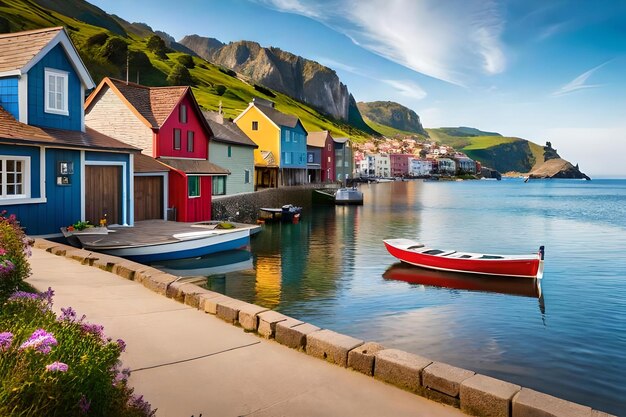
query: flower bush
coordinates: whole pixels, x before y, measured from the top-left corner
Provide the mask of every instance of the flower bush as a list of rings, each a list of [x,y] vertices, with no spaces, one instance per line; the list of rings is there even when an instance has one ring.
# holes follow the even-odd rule
[[[53,292],[50,288],[47,292],[36,294],[21,291],[13,293],[0,308],[0,416],[110,416],[131,417],[152,416],[156,413],[141,396],[134,395],[127,382],[131,371],[122,368],[118,357],[125,350],[125,343],[121,340],[114,341],[106,337],[102,326],[85,322],[85,316],[78,317],[76,311],[70,307],[61,309],[62,314],[58,316],[51,310]]]
[[[28,238],[20,227],[19,223],[14,215],[7,216],[5,211],[0,212],[0,303],[5,301],[9,295],[18,289],[23,287],[23,280],[30,275],[30,268],[27,259],[30,254],[30,242]]]

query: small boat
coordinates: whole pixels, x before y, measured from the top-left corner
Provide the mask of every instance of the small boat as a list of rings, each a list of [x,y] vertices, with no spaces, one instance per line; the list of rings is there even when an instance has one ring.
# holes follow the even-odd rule
[[[276,220],[280,219],[281,222],[286,223],[298,223],[301,213],[303,207],[294,206],[290,204],[286,204],[279,208],[259,208],[262,212],[271,216],[268,220]]]
[[[122,257],[142,263],[189,258],[245,247],[250,244],[250,235],[261,227],[254,225],[235,224],[229,223],[229,228],[220,228],[219,224],[198,223],[194,224],[164,221],[160,220],[137,221],[133,227],[109,226],[107,234],[73,234],[79,240],[81,248],[114,256]]]
[[[407,239],[391,239],[383,241],[390,254],[403,262],[429,269],[475,274],[531,278],[541,279],[543,275],[544,253],[544,246],[541,246],[537,254],[527,255],[505,255],[483,254],[464,252],[459,252],[452,250],[442,250],[428,247],[418,242]]]
[[[313,201],[318,203],[333,204],[335,203],[335,190],[313,190]]]
[[[349,188],[342,188],[338,190],[335,195],[335,204],[344,205],[363,205],[363,193],[354,187]]]

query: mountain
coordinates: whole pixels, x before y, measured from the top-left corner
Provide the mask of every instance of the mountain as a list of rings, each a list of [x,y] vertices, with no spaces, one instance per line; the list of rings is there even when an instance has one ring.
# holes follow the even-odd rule
[[[421,135],[428,136],[421,123],[418,115],[412,110],[398,103],[389,101],[376,101],[374,102],[361,102],[357,103],[359,109],[362,115],[368,120],[380,125],[388,126],[401,131],[414,133]]]
[[[470,127],[466,127],[460,126],[462,127],[442,127],[438,129],[438,130],[443,132],[450,136],[464,137],[487,136],[502,136],[501,134],[493,132],[488,132],[480,130],[475,128]]]
[[[348,90],[347,86],[341,83],[335,71],[318,63],[274,47],[262,47],[259,43],[250,41],[241,41],[224,44],[214,38],[206,38],[195,35],[188,35],[178,42],[187,47],[206,60],[234,71],[265,87],[284,93],[311,106],[339,120],[348,121],[357,128],[374,133],[363,120],[354,99]]]
[[[544,152],[544,162],[536,165],[528,175],[532,179],[555,178],[563,178],[582,179],[591,180],[588,176],[580,171],[578,165],[575,166],[560,157],[556,149],[552,148],[551,142],[547,142],[543,148]]]
[[[130,23],[121,17],[108,14],[101,9],[83,0],[0,0],[0,33],[59,26],[65,26],[81,57],[97,84],[105,76],[126,78],[127,56],[130,63],[129,74],[130,80],[151,86],[167,86],[167,77],[184,55],[192,55],[193,66],[188,69],[191,75],[194,94],[202,108],[214,111],[221,107],[226,117],[237,117],[255,97],[273,100],[278,110],[298,116],[308,131],[330,130],[335,137],[349,137],[357,141],[370,137],[373,131],[363,123],[357,108],[355,117],[348,98],[348,122],[334,118],[314,107],[280,92],[255,85],[234,72],[212,64],[199,57],[193,51],[181,52],[183,45],[179,45],[165,32],[155,31],[145,23]],[[147,40],[156,35],[165,40],[165,48],[156,49]],[[359,118],[364,125],[359,128]],[[182,62],[189,63],[188,58]]]

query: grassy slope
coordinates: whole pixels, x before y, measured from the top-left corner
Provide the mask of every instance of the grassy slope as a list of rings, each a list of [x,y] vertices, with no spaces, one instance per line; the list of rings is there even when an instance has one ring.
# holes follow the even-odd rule
[[[333,120],[310,107],[283,94],[276,93],[276,98],[267,97],[255,90],[253,86],[243,81],[220,72],[218,67],[194,56],[196,67],[190,70],[197,84],[194,88],[194,93],[201,106],[210,110],[217,110],[221,101],[226,116],[235,117],[246,107],[254,96],[269,99],[275,102],[278,110],[299,116],[307,131],[328,130],[336,137],[350,137],[359,141],[371,136],[343,122]],[[99,26],[95,26],[44,8],[28,0],[1,0],[0,5],[0,16],[9,21],[11,31],[17,31],[65,25],[96,82],[104,76],[120,77],[124,71],[113,65],[102,65],[98,60],[93,58],[93,51],[87,52],[86,40],[94,34],[105,32],[112,36],[116,34]],[[129,32],[124,38],[130,50],[143,51],[149,58],[155,70],[139,74],[140,82],[147,85],[165,85],[165,80],[171,69],[177,62],[176,58],[182,54],[177,52],[169,53],[167,60],[161,60],[146,48],[146,39]],[[221,84],[228,88],[222,97],[216,94],[214,87]],[[103,26],[110,26],[106,16],[100,18]],[[131,69],[130,80],[135,82],[137,75]]]
[[[378,123],[364,116],[365,121],[371,128],[385,136],[389,138],[393,138],[396,136],[411,136],[423,138],[425,137],[416,133],[397,129],[389,126]]]

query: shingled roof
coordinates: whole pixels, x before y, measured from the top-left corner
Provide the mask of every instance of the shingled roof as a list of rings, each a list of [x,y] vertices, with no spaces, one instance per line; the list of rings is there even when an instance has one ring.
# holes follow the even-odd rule
[[[168,172],[170,168],[157,160],[149,156],[140,153],[136,155],[135,154],[134,159],[133,167],[135,173],[145,173]]]
[[[213,132],[214,136],[212,140],[225,143],[247,146],[258,148],[258,145],[253,141],[234,123],[228,120],[224,120],[223,123],[218,122],[207,117],[207,112],[203,112],[207,121]]]
[[[327,138],[330,134],[329,132],[325,130],[326,131],[309,132],[307,136],[307,145],[314,147],[323,148],[325,147]]]
[[[154,87],[145,86],[112,78],[106,77],[90,95],[87,99],[85,105],[86,111],[94,100],[102,90],[105,85],[113,89],[124,102],[130,107],[135,110],[136,114],[150,127],[154,129],[159,129],[165,122],[176,106],[190,89],[188,86]]]
[[[210,162],[206,160],[180,159],[158,158],[157,160],[175,169],[183,172],[189,174],[219,175],[226,175],[230,174],[230,171]]]
[[[54,145],[60,147],[73,147],[102,150],[110,150],[139,151],[139,149],[100,133],[88,127],[85,132],[36,127],[19,122],[9,113],[0,106],[0,142],[14,144],[23,144],[27,143],[45,145]]]
[[[260,111],[264,114],[278,126],[283,126],[291,128],[295,128],[299,122],[298,117],[291,115],[286,114],[279,111],[272,107],[259,104],[255,102],[254,106]]]

